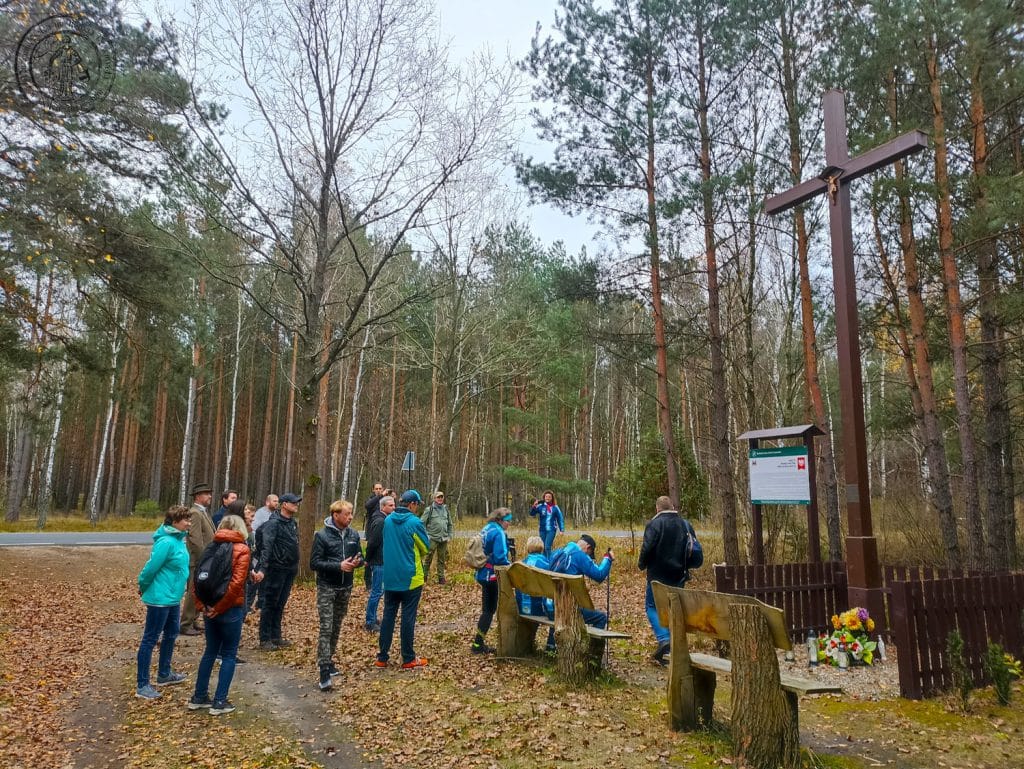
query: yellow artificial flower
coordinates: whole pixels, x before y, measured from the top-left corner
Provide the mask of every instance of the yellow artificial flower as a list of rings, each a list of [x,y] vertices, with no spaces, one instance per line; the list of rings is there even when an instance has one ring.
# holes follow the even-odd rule
[[[841,625],[839,617],[836,615],[831,616],[831,622],[835,630],[840,629]]]
[[[870,632],[874,631],[875,627],[875,624],[873,620],[869,618],[867,621],[867,631]]]

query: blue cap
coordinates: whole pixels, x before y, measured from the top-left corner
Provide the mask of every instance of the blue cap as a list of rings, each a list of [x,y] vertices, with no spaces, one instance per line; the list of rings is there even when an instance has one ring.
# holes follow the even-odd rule
[[[422,499],[419,493],[415,489],[411,489],[404,492],[403,493],[400,498],[400,503],[404,505],[412,503],[422,504]]]
[[[286,502],[289,503],[297,504],[301,502],[302,498],[301,496],[291,493],[287,493],[280,495],[279,502],[284,503]]]

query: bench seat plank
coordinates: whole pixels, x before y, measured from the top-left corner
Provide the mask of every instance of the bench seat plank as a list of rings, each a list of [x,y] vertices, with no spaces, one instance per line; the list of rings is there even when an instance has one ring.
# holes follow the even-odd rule
[[[783,689],[797,694],[836,693],[842,693],[842,687],[785,673],[780,671],[780,682]],[[707,654],[690,652],[690,664],[698,668],[716,673],[730,674],[732,670],[732,664],[731,660]]]

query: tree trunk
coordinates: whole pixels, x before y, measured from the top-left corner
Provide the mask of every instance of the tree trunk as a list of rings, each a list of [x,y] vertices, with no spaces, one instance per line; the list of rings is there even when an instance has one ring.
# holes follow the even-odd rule
[[[227,441],[223,488],[226,490],[230,487],[231,471],[234,449],[234,437],[236,425],[238,394],[238,378],[240,362],[240,343],[243,305],[241,292],[239,290],[233,370],[230,395],[231,394],[230,412],[227,436]],[[242,497],[245,489],[241,489]]]
[[[41,530],[45,527],[52,502],[53,477],[55,457],[63,413],[63,405],[65,388],[64,384],[67,369],[66,364],[62,364],[57,391],[57,398],[53,426],[47,450],[46,463],[39,489],[37,511],[37,528]]]
[[[217,384],[216,389],[216,403],[215,416],[210,434],[211,439],[207,444],[212,457],[212,473],[208,476],[211,484],[215,485],[220,481],[224,442],[224,405],[223,401],[224,389],[224,356],[222,348],[217,356],[216,372],[215,376]],[[213,504],[217,505],[219,497],[215,496]],[[220,491],[227,490],[226,485]]]
[[[195,427],[195,414],[198,386],[197,375],[199,363],[200,348],[198,342],[194,342],[192,349],[192,365],[190,373],[186,405],[186,419],[183,435],[180,470],[178,505],[185,505],[191,485],[191,474],[194,461],[193,434]]]
[[[908,298],[908,309],[914,352],[917,388],[920,399],[922,432],[925,442],[930,484],[930,499],[935,510],[946,553],[947,565],[953,569],[961,569],[963,562],[957,534],[958,530],[952,497],[944,436],[939,417],[927,336],[927,313],[922,293],[922,279],[918,268],[917,245],[913,229],[911,204],[906,186],[906,164],[902,160],[895,163],[899,210],[900,248],[903,256],[905,284]],[[895,128],[896,106],[895,84],[890,80],[889,113]]]
[[[829,547],[829,561],[843,560],[843,544],[834,453],[829,415],[826,409],[819,377],[819,365],[812,292],[809,271],[809,241],[803,207],[799,206],[794,209],[794,218],[799,279],[802,339],[804,355],[804,373],[805,385],[815,424],[825,433],[819,440],[825,502],[826,525]],[[802,171],[802,149],[797,92],[797,69],[794,59],[794,20],[785,13],[782,19],[783,98],[786,110],[791,181],[795,184],[800,182]]]
[[[285,431],[285,445],[283,475],[283,487],[292,490],[292,476],[295,454],[295,428],[296,406],[296,389],[300,386],[296,378],[299,354],[299,335],[295,333],[292,340],[292,359],[290,376],[289,393]]]
[[[110,439],[115,407],[116,364],[114,365],[110,378],[107,413],[102,434],[91,496],[89,506],[89,513],[90,521],[94,526],[100,518],[101,495],[106,464],[108,447]],[[117,352],[119,347],[119,342],[115,341],[112,345],[112,364],[116,363]]]
[[[982,63],[976,54],[971,70],[971,104],[974,213],[974,240],[978,266],[980,331],[981,343],[979,351],[982,384],[984,393],[983,408],[984,429],[983,434],[986,517],[988,524],[988,565],[995,570],[1007,569],[1016,558],[1016,529],[1013,511],[1013,487],[1006,484],[1008,472],[1012,474],[1012,462],[1007,462],[1012,440],[1010,432],[1011,422],[1002,367],[1004,353],[1003,330],[999,306],[1001,293],[996,238],[989,233],[988,158]],[[980,528],[980,517],[968,511],[968,524]],[[980,539],[971,544],[980,548]]]
[[[721,327],[714,203],[711,188],[711,139],[708,121],[709,103],[704,44],[703,22],[699,17],[696,22],[697,55],[699,71],[698,82],[699,96],[698,121],[700,136],[700,161],[702,186],[701,190],[705,254],[707,269],[709,338],[711,365],[712,437],[713,465],[722,516],[722,531],[725,561],[731,564],[741,564],[737,523],[737,506],[732,464],[732,438],[729,433],[729,393],[725,369],[724,342]]]
[[[353,452],[362,386],[364,370],[365,352],[370,341],[370,330],[368,326],[364,334],[363,344],[358,354],[354,385],[352,395],[352,407],[346,446],[341,491],[342,497],[347,498],[348,490],[348,484],[353,458]],[[370,301],[368,300],[368,313],[369,311]]]
[[[731,728],[738,765],[755,769],[797,769],[801,766],[796,695],[783,691],[780,684],[779,665],[767,622],[757,605],[732,604],[729,609],[729,619],[732,636],[732,715]]]
[[[273,421],[276,383],[276,374],[278,366],[279,335],[275,326],[271,328],[272,336],[270,354],[268,364],[269,372],[262,433],[260,461],[257,472],[257,499],[262,499],[271,492],[273,457],[271,451],[275,436],[271,430]]]
[[[162,367],[158,385],[153,427],[151,438],[152,442],[149,487],[149,498],[160,504],[166,433],[168,398],[167,380],[169,376],[170,368],[169,361],[165,360]]]
[[[645,181],[647,201],[648,245],[650,257],[650,274],[656,365],[658,420],[666,461],[668,494],[677,510],[679,506],[680,495],[678,469],[669,392],[669,379],[664,311],[662,302],[659,233],[656,192],[656,138],[654,122],[655,106],[654,63],[652,56],[647,56],[645,76],[646,96],[646,170]]]
[[[4,519],[9,522],[19,521],[21,506],[26,494],[26,489],[32,457],[35,447],[35,434],[33,421],[23,414],[16,422],[15,437],[13,444],[10,479],[7,497],[7,507]]]
[[[584,621],[568,585],[564,580],[557,580],[555,586],[555,636],[558,649],[557,668],[561,679],[570,686],[577,687],[591,680],[597,672],[594,668],[594,660],[590,652],[590,641]]]
[[[936,39],[933,34],[927,41],[927,66],[933,115],[933,130],[932,139],[934,147],[938,238],[953,366],[954,390],[964,478],[962,494],[966,510],[979,509],[976,450],[972,423],[965,323],[960,291],[959,276],[953,244],[954,240],[950,185],[947,160],[948,152],[945,130],[945,118],[942,97],[942,88]]]

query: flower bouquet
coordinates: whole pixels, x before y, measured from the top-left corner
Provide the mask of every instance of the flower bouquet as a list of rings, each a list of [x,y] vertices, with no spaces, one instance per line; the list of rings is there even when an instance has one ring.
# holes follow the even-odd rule
[[[874,631],[875,625],[865,608],[855,607],[838,615],[832,615],[831,622],[834,629],[831,635],[824,635],[818,638],[818,660],[838,667],[840,650],[846,649],[851,664],[872,665],[877,643],[868,639],[868,633]]]

